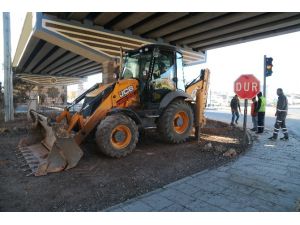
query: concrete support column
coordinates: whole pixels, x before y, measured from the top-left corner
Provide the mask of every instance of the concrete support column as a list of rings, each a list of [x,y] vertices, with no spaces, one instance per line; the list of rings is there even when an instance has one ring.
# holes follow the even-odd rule
[[[63,93],[65,97],[64,100],[63,104],[66,105],[67,105],[67,98],[68,94],[67,89],[67,85],[63,86]]]
[[[83,82],[79,82],[78,85],[77,96],[81,95],[84,91],[84,87]]]
[[[4,104],[5,122],[9,121],[14,120],[14,116],[13,97],[13,76],[11,64],[11,42],[10,21],[10,13],[8,12],[3,12],[3,31],[4,53]]]
[[[112,61],[107,61],[103,63],[102,62],[103,69],[102,76],[102,80],[103,84],[105,84],[113,82],[117,79],[114,78],[114,62]]]

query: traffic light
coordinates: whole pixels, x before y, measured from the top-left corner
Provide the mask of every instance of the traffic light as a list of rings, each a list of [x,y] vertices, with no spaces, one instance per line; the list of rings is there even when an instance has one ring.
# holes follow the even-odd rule
[[[272,72],[273,64],[272,65],[273,58],[271,57],[267,58],[266,57],[265,68],[265,76],[268,77],[266,76],[271,76],[273,71]]]

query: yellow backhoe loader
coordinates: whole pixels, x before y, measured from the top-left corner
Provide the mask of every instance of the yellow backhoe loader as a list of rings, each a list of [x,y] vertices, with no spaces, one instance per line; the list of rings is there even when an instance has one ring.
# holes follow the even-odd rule
[[[93,135],[99,151],[108,156],[118,158],[126,156],[134,150],[138,141],[139,132],[146,129],[157,129],[164,141],[171,143],[180,143],[185,141],[191,134],[193,127],[201,127],[204,123],[204,112],[208,87],[209,71],[203,70],[199,77],[186,86],[184,85],[183,62],[182,53],[174,47],[154,44],[144,46],[136,50],[126,52],[119,78],[116,82],[108,84],[96,84],[77,98],[57,116],[53,119],[31,109],[30,114],[34,123],[33,128],[27,138],[20,141],[18,148],[28,163],[33,175],[38,176],[69,169],[77,165],[83,154],[80,146],[88,136]],[[81,109],[76,112],[72,112],[72,107],[83,101]],[[192,95],[197,95],[198,102]]]

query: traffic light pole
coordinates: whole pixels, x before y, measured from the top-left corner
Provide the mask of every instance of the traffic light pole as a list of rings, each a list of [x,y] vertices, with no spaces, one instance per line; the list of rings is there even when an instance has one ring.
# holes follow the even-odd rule
[[[264,80],[263,83],[263,96],[266,97],[266,55],[264,55],[264,59],[263,72],[264,70],[263,75]]]

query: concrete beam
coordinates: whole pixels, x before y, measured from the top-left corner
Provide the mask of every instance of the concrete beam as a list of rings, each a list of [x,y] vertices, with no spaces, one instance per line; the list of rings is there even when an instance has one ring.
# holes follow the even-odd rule
[[[261,33],[250,36],[246,36],[234,39],[230,39],[230,40],[203,46],[200,47],[196,49],[199,50],[203,49],[207,50],[214,49],[222,47],[231,46],[229,45],[239,44],[251,41],[260,40],[264,38],[268,38],[286,34],[294,32],[299,32],[300,30],[300,25],[295,25],[289,27],[276,30],[269,31],[264,33]]]
[[[97,25],[102,26],[106,25],[108,23],[121,14],[123,12],[109,12],[105,13],[102,13],[94,19],[94,23]]]
[[[32,33],[33,22],[33,14],[31,13],[27,13],[26,16],[22,30],[22,34],[19,39],[17,47],[13,61],[13,67],[16,67],[19,63],[20,59],[21,59],[25,48],[28,43],[28,39],[29,40]]]
[[[42,30],[37,30],[34,34],[34,36],[58,46],[64,49],[74,53],[80,55],[93,61],[99,62],[100,63],[103,61],[111,59],[112,58],[100,52],[83,45],[82,44],[70,39],[65,37],[58,33],[56,33],[52,31],[44,29],[40,29]]]
[[[59,70],[59,74],[64,75],[73,73],[74,71],[86,68],[85,66],[96,65],[99,63],[88,61],[89,60],[85,60],[80,62],[79,62],[76,64],[66,68],[60,71]]]
[[[257,26],[267,26],[271,28],[270,23],[283,20],[296,15],[300,13],[267,13],[269,14],[264,14],[260,16],[255,17],[245,20],[217,28],[206,32],[200,33],[197,34],[181,40],[178,40],[178,43],[183,44],[187,44],[191,47],[193,47],[192,43],[197,42],[202,40],[206,40],[210,38],[218,38],[224,35],[226,35],[233,32],[241,32],[245,30],[246,29],[250,29],[255,30]]]
[[[43,59],[51,50],[53,47],[53,45],[49,43],[45,43],[45,44],[42,48],[34,57],[30,62],[28,66],[26,68],[25,72],[30,72],[39,62],[39,60]]]
[[[54,76],[38,75],[40,74],[35,75],[23,73],[21,74],[17,74],[16,76],[21,79],[29,83],[36,84],[34,85],[40,86],[38,85],[47,86],[61,86],[73,84],[78,84],[78,83],[87,81],[87,79],[86,78],[72,77],[66,77]]]
[[[271,32],[293,26],[299,25],[300,23],[300,13],[298,16],[291,18],[274,22],[270,24],[265,24],[251,28],[247,29],[241,30],[224,35],[214,37],[207,39],[202,40],[204,41],[194,42],[196,43],[189,45],[194,48],[199,48],[208,45],[216,44],[217,43],[224,42],[236,39],[241,38],[249,37],[257,35],[261,36],[263,34],[267,32]]]
[[[103,84],[105,84],[113,82],[117,79],[114,78],[114,62],[112,61],[107,61],[102,64],[103,68],[102,69],[103,72],[102,73],[102,80]]]
[[[114,25],[113,25],[112,29],[115,30],[124,30],[141,21],[147,18],[155,13],[156,12],[137,12],[128,16]]]
[[[186,27],[189,27],[195,25],[199,23],[202,23],[208,20],[212,20],[225,14],[227,13],[215,12],[205,13],[201,12],[203,13],[199,13],[192,15],[187,16],[183,18],[179,19],[175,22],[170,24],[154,30],[147,33],[147,36],[155,38],[159,37],[163,37],[167,35],[175,32],[176,35],[178,31],[188,28]]]
[[[90,13],[88,12],[73,12],[68,15],[68,19],[73,20],[82,20]]]
[[[176,12],[172,13],[164,13],[161,15],[147,22],[142,24],[134,29],[133,28],[133,33],[138,34],[143,34],[159,27],[168,23],[184,16],[188,15],[188,13],[186,12]]]
[[[256,13],[250,12],[248,13],[229,13],[225,15],[217,16],[219,17],[212,19],[214,20],[205,21],[201,23],[197,23],[197,25],[194,25],[186,28],[178,32],[174,33],[164,36],[164,38],[168,41],[174,41],[180,39],[181,39],[192,36],[196,34],[200,34],[200,33],[218,28],[241,21],[247,19],[263,14],[264,13]],[[198,38],[201,35],[197,35]],[[185,43],[183,40],[181,43]]]
[[[69,71],[68,73],[70,76],[74,76],[74,74],[77,74],[79,72],[86,71],[92,68],[99,68],[99,72],[101,69],[101,64],[99,64],[96,62],[89,62],[83,66],[77,67]]]

